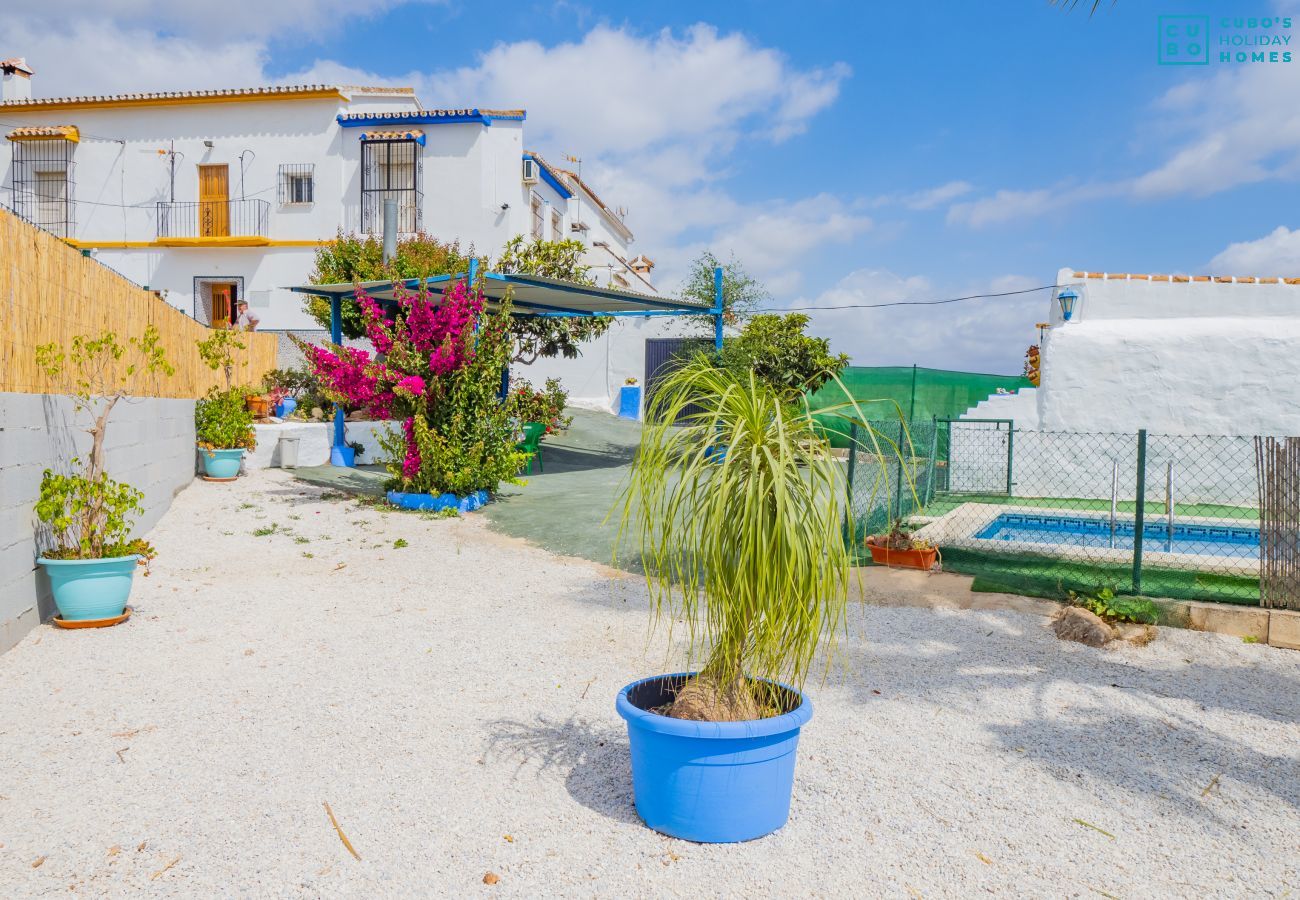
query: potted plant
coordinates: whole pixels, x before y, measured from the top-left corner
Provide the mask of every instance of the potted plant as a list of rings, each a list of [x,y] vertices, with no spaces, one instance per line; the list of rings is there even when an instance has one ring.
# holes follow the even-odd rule
[[[275,369],[268,373],[264,379],[271,401],[274,414],[281,419],[291,417],[298,407],[301,395],[312,387],[313,377],[305,371],[294,369]]]
[[[851,562],[842,532],[845,493],[844,470],[827,452],[806,401],[793,403],[773,386],[748,373],[720,368],[702,357],[669,374],[656,394],[622,499],[619,544],[629,534],[640,551],[657,620],[684,621],[689,663],[685,671],[642,679],[626,686],[617,697],[616,710],[627,722],[636,808],[649,828],[701,843],[754,839],[780,828],[788,818],[798,738],[813,709],[801,688],[819,651],[829,648],[844,625]]]
[[[214,387],[195,405],[195,430],[205,481],[231,482],[238,476],[245,451],[256,447],[256,436],[253,426],[253,415],[247,408],[244,391],[238,388],[223,390]]]
[[[915,538],[908,527],[903,524],[901,520],[894,520],[888,531],[880,534],[868,536],[865,541],[874,563],[894,567],[918,569],[927,571],[935,565],[938,549],[928,541]]]
[[[70,460],[74,473],[62,474],[44,470],[35,514],[45,528],[40,541],[45,546],[37,561],[49,576],[54,600],[61,616],[54,621],[66,627],[85,627],[116,624],[128,616],[127,604],[136,567],[147,563],[154,553],[148,542],[132,537],[133,521],[141,511],[142,491],[110,478],[106,471],[106,437],[109,415],[120,400],[140,394],[156,395],[156,390],[144,390],[147,381],[175,373],[159,343],[158,329],[149,324],[142,337],[127,341],[137,360],[121,364],[128,351],[110,331],[96,338],[76,336],[67,354],[54,343],[38,346],[35,358],[54,388],[70,367],[76,387],[73,394],[75,413],[89,412],[92,420],[86,431],[91,437],[90,453],[84,467],[79,457]]]

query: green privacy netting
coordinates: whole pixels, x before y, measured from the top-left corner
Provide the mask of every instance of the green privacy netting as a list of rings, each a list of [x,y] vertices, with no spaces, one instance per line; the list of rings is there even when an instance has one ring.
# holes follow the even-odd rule
[[[1000,390],[1011,391],[1030,386],[1029,380],[1021,376],[1003,376],[915,367],[848,367],[838,377],[850,396],[857,401],[891,400],[899,404],[878,403],[862,410],[870,420],[882,420],[896,417],[899,409],[908,421],[914,422],[959,417],[970,408]],[[845,392],[832,380],[813,395],[811,401],[814,409],[845,402]],[[848,447],[848,426],[831,415],[817,417],[830,434],[833,447]]]

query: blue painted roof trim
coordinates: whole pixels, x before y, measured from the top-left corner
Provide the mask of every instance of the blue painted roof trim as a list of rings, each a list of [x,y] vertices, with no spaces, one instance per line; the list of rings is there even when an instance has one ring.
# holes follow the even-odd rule
[[[335,120],[343,127],[367,127],[389,125],[397,126],[415,124],[452,124],[475,123],[490,127],[494,121],[525,121],[526,113],[517,116],[485,113],[473,108],[462,114],[447,115],[428,112],[416,112],[397,115],[378,115],[372,116],[339,114]]]
[[[548,166],[540,159],[533,154],[524,153],[522,159],[533,159],[537,164],[542,180],[550,186],[564,199],[569,199],[574,196],[573,192],[563,185],[551,172]]]

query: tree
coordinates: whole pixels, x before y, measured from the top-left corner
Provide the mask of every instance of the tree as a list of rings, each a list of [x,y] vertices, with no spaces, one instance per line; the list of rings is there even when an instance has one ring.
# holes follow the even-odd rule
[[[607,317],[561,318],[525,318],[515,317],[511,329],[516,342],[513,362],[530,363],[541,357],[550,358],[560,356],[571,359],[580,356],[580,345],[604,334],[613,320]],[[528,274],[560,279],[589,286],[595,282],[589,275],[590,267],[581,262],[586,249],[582,242],[575,240],[547,241],[536,239],[526,243],[522,236],[516,236],[507,243],[502,256],[495,264],[496,270],[504,274]]]
[[[734,326],[741,323],[754,313],[762,304],[770,300],[770,295],[763,285],[751,276],[740,262],[733,258],[723,265],[711,251],[704,251],[692,261],[687,277],[680,293],[681,299],[713,308],[715,301],[714,269],[721,265],[723,269],[723,299],[724,323]],[[713,334],[714,316],[699,316],[691,319],[709,335]]]
[[[813,392],[848,365],[849,359],[846,354],[831,355],[828,339],[808,336],[804,332],[811,319],[801,312],[784,315],[760,314],[752,317],[738,336],[726,339],[721,358],[722,366],[738,373],[752,371],[756,377],[770,386],[789,402],[806,392]]]
[[[317,250],[315,266],[309,280],[314,284],[340,284],[373,281],[392,281],[466,272],[474,250],[462,251],[458,242],[444,243],[422,232],[398,241],[395,256],[387,266],[382,261],[382,242],[374,236],[344,235]],[[575,358],[580,355],[580,345],[605,333],[612,320],[606,317],[563,319],[514,317],[509,325],[514,341],[513,362],[530,363],[541,357]],[[486,257],[478,257],[481,270],[491,266],[501,273],[533,274],[589,285],[594,283],[582,258],[587,247],[578,240],[547,241],[538,239],[528,242],[520,235],[506,243],[500,259],[493,263]],[[366,324],[360,305],[349,299],[341,304],[343,337],[354,340],[366,336]],[[304,307],[326,329],[330,324],[330,301],[324,297],[308,297]]]
[[[372,281],[393,281],[466,271],[475,250],[462,251],[458,241],[445,243],[423,232],[398,239],[394,259],[386,266],[383,261],[382,240],[374,235],[338,234],[335,240],[317,248],[314,268],[309,278],[311,284],[342,284]],[[345,338],[355,340],[365,336],[366,326],[360,307],[354,301],[346,300],[341,304],[342,332]],[[330,328],[330,302],[326,297],[307,296],[304,309],[324,328]],[[487,266],[487,258],[480,258],[481,265]]]

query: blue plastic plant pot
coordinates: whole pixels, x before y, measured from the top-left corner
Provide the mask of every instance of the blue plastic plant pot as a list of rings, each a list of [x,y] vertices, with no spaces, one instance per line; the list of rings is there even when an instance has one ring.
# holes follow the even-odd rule
[[[639,420],[641,392],[641,387],[634,385],[625,385],[620,389],[619,416],[623,418],[634,420]]]
[[[812,717],[812,703],[806,696],[787,687],[795,708],[782,716],[743,722],[703,722],[672,718],[648,711],[669,703],[690,675],[679,673],[649,678],[629,684],[619,694],[615,705],[619,715],[627,721],[636,809],[648,827],[670,836],[702,843],[740,842],[761,837],[782,827],[788,819],[800,728]]]
[[[66,621],[105,619],[122,615],[126,607],[139,557],[132,556],[78,560],[38,559],[38,563],[44,567],[50,579],[54,600],[61,616]]]
[[[232,479],[238,476],[243,456],[245,451],[241,448],[227,449],[199,449],[204,473],[207,477],[217,479]]]
[[[297,409],[298,401],[291,397],[284,397],[275,407],[275,413],[277,417],[284,418],[288,417]]]
[[[330,461],[331,465],[341,467],[355,467],[355,452],[354,448],[347,446],[332,446],[330,453]]]

